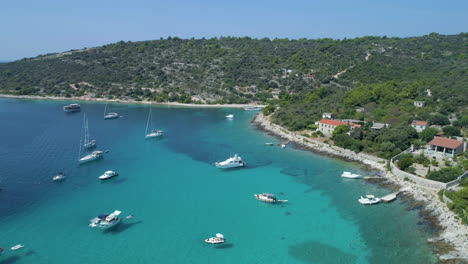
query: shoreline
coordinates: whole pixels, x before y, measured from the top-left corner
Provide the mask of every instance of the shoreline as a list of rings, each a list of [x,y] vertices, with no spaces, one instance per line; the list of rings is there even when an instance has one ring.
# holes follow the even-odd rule
[[[382,174],[382,178],[387,181],[400,187],[400,189],[406,189],[405,192],[416,201],[424,204],[424,210],[428,212],[430,217],[437,220],[437,224],[441,229],[437,237],[432,238],[427,241],[432,244],[443,243],[451,245],[455,249],[445,254],[438,254],[435,250],[434,252],[441,261],[462,260],[468,260],[468,226],[461,224],[454,213],[448,209],[445,203],[441,202],[437,194],[437,190],[419,186],[414,183],[409,181],[405,181],[386,169],[387,160],[364,153],[356,153],[352,151],[338,147],[329,145],[319,141],[299,135],[271,122],[269,118],[260,113],[253,118],[252,123],[256,124],[258,128],[267,132],[305,147],[310,151],[323,155],[335,157],[349,161],[358,162],[378,171]]]
[[[20,99],[41,100],[49,100],[66,101],[89,102],[105,102],[110,103],[133,104],[164,105],[169,106],[188,107],[211,108],[243,108],[247,106],[252,106],[252,105],[264,107],[264,105],[248,104],[198,104],[190,103],[190,104],[174,102],[166,102],[144,101],[131,100],[115,99],[97,98],[85,97],[64,97],[48,96],[26,95],[18,95],[0,94],[0,98]]]

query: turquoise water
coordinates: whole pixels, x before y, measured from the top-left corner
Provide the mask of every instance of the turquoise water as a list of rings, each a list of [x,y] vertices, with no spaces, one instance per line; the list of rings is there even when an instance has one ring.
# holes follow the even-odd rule
[[[290,147],[266,146],[265,142],[279,143],[277,139],[258,130],[250,123],[254,113],[235,109],[176,108],[163,106],[153,107],[154,124],[167,134],[161,139],[144,140],[148,105],[110,105],[111,110],[124,116],[116,120],[103,120],[104,103],[82,103],[82,112],[73,114],[64,114],[60,107],[68,102],[1,99],[0,104],[0,189],[0,247],[9,247],[21,243],[27,247],[17,251],[7,250],[0,258],[0,264],[13,263],[306,263],[437,263],[436,259],[425,241],[431,235],[429,227],[422,223],[417,211],[408,211],[404,201],[368,207],[357,203],[358,196],[368,193],[379,195],[387,194],[390,190],[358,180],[344,179],[338,176],[345,170],[366,174],[362,167]],[[110,150],[102,160],[81,165],[77,164],[83,112],[89,117],[90,133],[98,142],[98,150]],[[123,220],[114,230],[102,231],[88,227],[90,219],[101,213],[109,213],[117,209],[136,218]],[[237,153],[249,164],[245,169],[219,170],[210,164]],[[280,205],[265,204],[254,199],[253,193],[270,192],[290,202]],[[228,241],[219,247],[207,244],[202,241],[218,232],[223,233]],[[96,178],[107,170],[116,170],[120,176],[102,183]],[[50,179],[57,171],[64,171],[68,178],[59,184]],[[234,121],[226,120],[225,115],[235,114]]]

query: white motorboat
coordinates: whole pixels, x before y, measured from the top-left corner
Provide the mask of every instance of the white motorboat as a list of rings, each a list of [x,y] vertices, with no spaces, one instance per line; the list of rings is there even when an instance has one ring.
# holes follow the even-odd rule
[[[85,156],[80,159],[79,160],[80,163],[83,163],[93,161],[102,158],[104,153],[103,151],[94,151],[90,154]]]
[[[286,148],[286,144],[281,144],[281,148]]]
[[[110,171],[106,171],[103,175],[99,176],[99,179],[104,180],[106,180],[114,177],[120,175],[114,171],[108,170]]]
[[[358,174],[354,174],[350,172],[345,171],[345,172],[342,173],[341,177],[353,179],[361,178],[362,176]]]
[[[214,165],[219,168],[229,168],[240,167],[244,167],[245,165],[245,164],[241,158],[241,157],[236,154],[232,157],[227,159],[227,160],[220,162],[216,162]]]
[[[270,142],[266,142],[268,143],[265,143],[265,145],[271,146],[275,145],[274,144]]]
[[[249,111],[257,111],[262,110],[262,107],[258,106],[246,106],[245,105],[244,110]]]
[[[84,115],[83,125],[84,133],[84,142],[83,147],[87,149],[89,149],[97,146],[96,142],[97,144],[96,140],[91,140],[90,137],[88,122],[86,115]]]
[[[159,137],[163,135],[163,131],[157,129],[149,130],[152,125],[152,108],[150,108],[148,116],[147,124],[145,132],[145,138],[152,138]]]
[[[74,112],[79,111],[81,110],[81,106],[78,104],[68,104],[70,105],[63,106],[63,111],[66,112]]]
[[[234,117],[234,115],[232,114],[230,114],[225,117],[228,119],[233,119]]]
[[[114,112],[110,112],[104,116],[104,119],[114,119],[119,117],[119,114]]]
[[[11,250],[17,250],[22,248],[26,246],[23,246],[25,245],[20,244],[16,245],[12,247],[11,246]]]
[[[254,194],[255,198],[258,200],[269,203],[276,203],[277,201],[277,200],[274,194],[267,193],[264,193],[260,194]]]
[[[58,174],[52,177],[53,181],[58,181],[62,180],[66,178],[64,174],[65,173],[59,172]]]
[[[282,202],[286,202],[289,200],[280,200],[276,199],[275,195],[270,193],[263,193],[261,194],[254,194],[254,197],[258,200],[263,202],[272,203]]]
[[[218,234],[217,232],[216,237],[212,237],[205,239],[205,242],[211,244],[217,244],[224,243],[225,241],[223,234],[219,233]]]
[[[108,104],[106,104],[104,112],[104,119],[114,119],[119,117],[119,114],[114,112],[109,112],[109,113],[107,112]]]
[[[358,198],[359,203],[366,205],[370,205],[380,203],[381,201],[381,199],[376,197],[373,195],[366,195],[366,197],[365,198],[361,196],[359,200]]]
[[[113,213],[109,214],[102,214],[97,217],[90,220],[91,223],[88,225],[91,227],[97,227],[103,229],[107,229],[112,227],[118,224],[121,220],[119,217],[122,211],[116,210]]]

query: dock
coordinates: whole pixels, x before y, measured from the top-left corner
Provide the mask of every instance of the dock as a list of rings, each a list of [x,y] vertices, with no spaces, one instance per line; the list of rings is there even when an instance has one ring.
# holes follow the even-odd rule
[[[403,190],[400,190],[396,192],[389,194],[380,198],[383,202],[388,203],[396,199],[399,194],[404,191],[406,191],[406,189],[401,189]]]

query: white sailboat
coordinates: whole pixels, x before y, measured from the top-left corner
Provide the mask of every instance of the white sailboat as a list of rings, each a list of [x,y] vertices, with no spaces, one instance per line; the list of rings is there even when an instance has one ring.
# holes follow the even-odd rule
[[[90,148],[86,148],[86,145],[84,139],[85,137],[83,133],[80,139],[79,152],[79,163],[84,163],[96,160],[102,158],[105,152],[97,150],[92,152],[91,153],[86,155],[83,157],[81,157],[82,153],[82,148],[84,148],[85,149],[85,153],[87,152],[86,149],[88,149]]]
[[[96,146],[96,140],[91,140],[90,137],[88,122],[88,120],[86,117],[86,115],[84,115],[84,148],[88,149],[92,148]]]
[[[161,130],[155,129],[151,129],[152,127],[152,108],[150,107],[145,133],[145,138],[151,138],[158,137],[163,135],[163,131]]]
[[[104,119],[114,119],[119,117],[119,114],[114,112],[111,112],[107,113],[107,110],[108,104],[106,104],[104,112]]]

